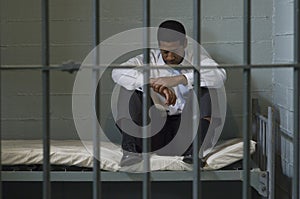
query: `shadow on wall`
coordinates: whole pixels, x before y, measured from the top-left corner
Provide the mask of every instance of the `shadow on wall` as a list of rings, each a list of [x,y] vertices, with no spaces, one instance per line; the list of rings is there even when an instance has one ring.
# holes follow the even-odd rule
[[[225,122],[224,126],[220,139],[227,139],[236,138],[237,136],[241,136],[242,134],[242,133],[237,131],[239,131],[238,123],[237,125],[237,120],[234,119],[233,113],[231,108],[228,103],[227,106],[227,108]]]
[[[290,155],[291,154],[286,154],[286,146],[282,146],[283,140],[287,140],[285,142],[291,142],[292,144],[292,138],[280,128],[280,114],[278,110],[274,109],[275,123],[276,154],[275,165],[275,180],[276,198],[285,199],[291,199],[292,197],[292,180],[291,176],[288,176],[287,173],[286,165],[288,165],[288,163],[286,160],[286,155]]]

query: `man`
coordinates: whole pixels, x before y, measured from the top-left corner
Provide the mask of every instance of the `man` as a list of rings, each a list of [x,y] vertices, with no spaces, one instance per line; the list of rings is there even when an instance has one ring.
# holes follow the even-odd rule
[[[150,72],[150,77],[149,82],[151,93],[151,105],[156,105],[156,113],[153,113],[150,122],[152,137],[146,139],[151,139],[151,152],[156,152],[162,155],[184,155],[183,161],[192,164],[192,140],[191,135],[192,131],[191,126],[193,107],[191,101],[193,82],[193,70],[177,70],[172,68],[172,66],[185,65],[192,65],[194,58],[193,52],[187,49],[188,42],[186,36],[185,28],[180,22],[172,20],[167,20],[160,24],[157,35],[160,50],[150,50],[150,65],[154,67]],[[123,156],[119,166],[129,166],[142,161],[142,141],[141,134],[142,120],[143,71],[136,68],[133,69],[114,69],[112,72],[112,77],[115,82],[121,86],[121,90],[119,100],[119,112],[129,109],[130,116],[119,117],[120,119],[116,122],[118,127],[122,134],[122,142]],[[210,69],[200,69],[200,85],[202,89],[200,114],[201,124],[200,135],[203,140],[210,124],[211,114],[211,103],[208,88],[217,88],[222,86],[226,76],[225,70],[216,68],[217,64],[202,48],[200,57],[201,65],[210,66],[215,66]],[[173,141],[179,131],[183,132],[189,139],[189,145],[183,149],[178,150],[180,143],[174,144]],[[130,59],[123,65],[143,66],[143,54]],[[166,69],[160,68],[155,69],[156,66],[166,66]],[[122,98],[129,98],[129,103],[125,102]],[[162,126],[159,124],[161,120],[165,121]],[[171,143],[171,148],[165,146]],[[189,117],[182,117],[182,115],[189,115]],[[160,126],[159,130],[154,128]],[[162,111],[167,114],[160,114]],[[167,147],[169,150],[162,150]],[[126,128],[131,126],[133,128]]]

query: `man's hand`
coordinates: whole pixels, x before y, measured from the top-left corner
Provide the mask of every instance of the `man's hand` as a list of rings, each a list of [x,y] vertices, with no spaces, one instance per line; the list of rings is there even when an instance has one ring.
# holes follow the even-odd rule
[[[150,84],[153,89],[157,92],[157,91],[162,92],[162,90],[166,87],[171,88],[169,87],[174,87],[180,84],[186,85],[187,83],[187,81],[184,75],[180,75],[176,76],[168,77],[150,78]]]
[[[176,96],[173,90],[169,88],[162,86],[160,86],[159,89],[156,89],[152,87],[154,91],[158,93],[166,98],[166,102],[164,103],[168,106],[171,105],[175,105],[177,97]]]

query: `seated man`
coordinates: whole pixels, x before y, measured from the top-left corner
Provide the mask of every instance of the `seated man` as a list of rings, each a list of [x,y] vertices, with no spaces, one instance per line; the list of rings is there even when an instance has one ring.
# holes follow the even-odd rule
[[[155,111],[151,116],[150,126],[152,137],[146,139],[151,139],[151,152],[155,152],[161,155],[184,155],[183,161],[187,163],[192,163],[192,121],[193,105],[191,100],[193,95],[193,70],[176,70],[171,66],[182,65],[186,65],[191,66],[194,58],[193,52],[187,49],[187,40],[184,26],[179,22],[172,20],[168,20],[160,24],[157,35],[160,50],[150,50],[150,66],[166,66],[166,69],[160,68],[150,70],[150,75],[151,105],[156,105]],[[113,69],[112,74],[113,80],[122,87],[119,96],[119,100],[118,111],[123,112],[129,111],[130,116],[120,117],[116,122],[119,129],[122,134],[122,142],[123,156],[119,166],[129,166],[142,161],[142,127],[142,120],[143,72],[136,69]],[[216,68],[217,64],[203,49],[200,56],[201,65],[210,66],[215,66],[211,69],[207,68],[200,70],[201,103],[200,114],[201,123],[200,136],[203,141],[210,123],[211,113],[211,103],[208,88],[216,88],[221,86],[226,78],[226,73],[224,69]],[[183,132],[188,137],[189,143],[183,150],[179,142],[173,144],[173,140],[179,131]],[[143,54],[130,59],[123,65],[143,66]],[[160,121],[164,121],[162,125]],[[169,150],[162,150],[165,148]]]

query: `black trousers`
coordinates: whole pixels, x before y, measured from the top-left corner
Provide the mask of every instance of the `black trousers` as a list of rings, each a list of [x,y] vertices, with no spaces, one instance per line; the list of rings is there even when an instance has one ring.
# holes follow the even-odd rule
[[[170,144],[171,149],[157,154],[162,155],[179,155],[192,154],[192,115],[193,109],[191,101],[187,100],[184,109],[181,114],[175,115],[171,115],[163,114],[162,111],[155,108],[152,118],[148,118],[149,123],[151,127],[151,132],[152,136],[144,139],[151,139],[151,152],[156,151]],[[122,118],[118,120],[116,124],[122,135],[122,149],[131,152],[142,153],[142,146],[143,138],[141,138],[141,128],[134,130],[136,134],[127,133],[124,130],[124,125],[130,125],[131,121],[139,127],[142,127],[142,97],[143,93],[140,91],[129,91],[123,88],[122,87],[119,97],[119,101],[122,102],[122,97],[124,92],[128,95],[126,92],[131,92],[131,96],[128,104],[129,112],[131,118]],[[203,141],[208,129],[209,125],[209,121],[203,118],[211,116],[211,101],[208,89],[202,88],[201,94],[200,113],[201,124],[200,127],[200,139]],[[189,145],[183,150],[171,150],[178,148],[179,143],[173,143],[174,138],[178,132],[182,120],[185,120],[186,126],[185,124],[184,132],[189,143]],[[166,120],[165,121],[164,125],[154,132],[157,126],[158,122]],[[123,104],[119,102],[119,106],[126,106],[127,103]],[[151,105],[153,105],[153,101],[151,99]],[[184,119],[181,115],[185,115]]]

